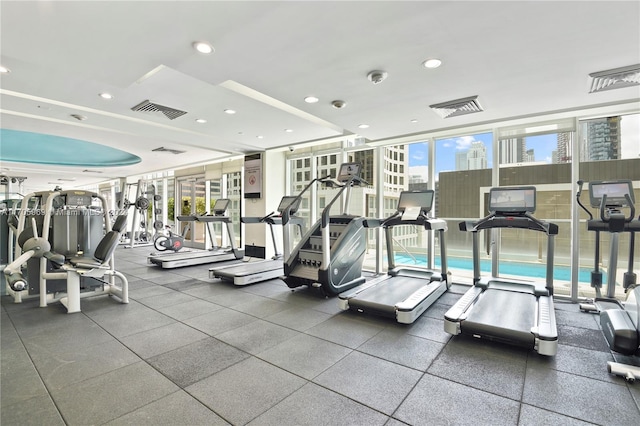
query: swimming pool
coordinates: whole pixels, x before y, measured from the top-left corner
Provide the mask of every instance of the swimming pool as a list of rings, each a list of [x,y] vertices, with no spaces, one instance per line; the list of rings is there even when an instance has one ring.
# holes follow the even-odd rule
[[[546,264],[542,263],[534,263],[510,261],[500,261],[500,273],[506,275],[513,275],[527,277],[544,279],[546,275]],[[471,258],[454,257],[448,256],[447,261],[449,269],[460,269],[472,271],[474,266]],[[426,266],[426,256],[414,256],[415,260],[410,256],[403,254],[396,254],[395,259],[397,265],[403,264],[410,265],[414,264],[422,266]],[[568,266],[558,265],[554,265],[554,280],[563,281],[570,281],[571,277],[571,271]],[[578,282],[590,284],[591,279],[591,271],[585,268],[579,268]],[[491,273],[491,260],[486,260],[481,260],[480,268],[482,273]],[[439,257],[435,259],[436,267],[440,267]],[[606,273],[603,272],[603,283],[607,282]]]

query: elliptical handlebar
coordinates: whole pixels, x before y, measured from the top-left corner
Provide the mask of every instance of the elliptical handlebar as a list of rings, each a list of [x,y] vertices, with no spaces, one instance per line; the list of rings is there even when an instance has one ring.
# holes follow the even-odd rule
[[[613,211],[615,215],[619,219],[622,214],[616,210],[611,210],[606,207],[607,194],[603,194],[601,201],[600,208],[600,217],[603,222],[608,223],[610,222]],[[634,218],[635,214],[635,207],[633,203],[629,194],[623,194],[628,204],[630,212],[628,216],[623,216],[625,223],[631,222]]]
[[[589,220],[593,220],[593,216],[591,212],[583,205],[580,199],[581,194],[583,187],[584,181],[580,180],[577,181],[578,186],[578,190],[576,194],[576,199],[578,204],[587,214],[589,216]]]

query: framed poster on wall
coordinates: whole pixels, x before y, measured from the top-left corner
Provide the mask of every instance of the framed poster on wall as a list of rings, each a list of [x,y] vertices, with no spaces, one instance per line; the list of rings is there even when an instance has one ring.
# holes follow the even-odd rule
[[[263,174],[262,153],[247,155],[244,160],[244,198],[261,198],[262,194],[262,172]]]

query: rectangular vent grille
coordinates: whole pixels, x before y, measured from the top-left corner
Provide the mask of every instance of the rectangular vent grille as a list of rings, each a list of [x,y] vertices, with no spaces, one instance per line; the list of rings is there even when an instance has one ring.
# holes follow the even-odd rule
[[[484,110],[478,101],[476,96],[469,97],[441,103],[430,105],[430,108],[443,118],[447,118],[479,112]]]
[[[592,79],[589,93],[593,93],[608,90],[633,86],[640,85],[640,64],[588,74]]]
[[[176,155],[179,154],[185,153],[187,151],[178,150],[161,147],[151,150],[154,152],[166,152],[171,153]]]
[[[187,113],[186,111],[183,111],[169,107],[154,103],[148,100],[146,100],[141,103],[131,108],[134,111],[148,112],[153,114],[160,113],[162,114],[171,120],[173,120]]]

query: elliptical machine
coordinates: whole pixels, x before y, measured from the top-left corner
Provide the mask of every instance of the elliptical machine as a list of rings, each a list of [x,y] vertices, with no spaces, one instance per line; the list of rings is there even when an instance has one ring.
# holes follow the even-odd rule
[[[591,274],[591,286],[595,288],[596,296],[592,303],[581,304],[580,309],[586,312],[600,313],[600,324],[608,344],[613,351],[626,355],[638,354],[640,350],[640,286],[636,284],[637,275],[633,272],[635,233],[640,231],[640,218],[635,219],[634,193],[631,180],[620,180],[616,181],[595,181],[589,183],[590,205],[600,210],[600,219],[594,219],[592,214],[580,201],[583,182],[578,180],[577,202],[588,215],[587,230],[596,232],[595,251],[595,267]],[[622,303],[615,299],[615,291],[619,236],[623,232],[629,232],[630,239],[628,269],[623,276],[623,287],[628,298]],[[601,294],[602,274],[598,266],[599,258],[600,232],[610,232],[610,246],[609,267],[607,273],[607,295],[603,298]],[[623,376],[630,384],[640,377],[640,367],[614,362],[608,362],[608,371],[613,374]],[[628,216],[623,213],[622,209],[629,209]]]

